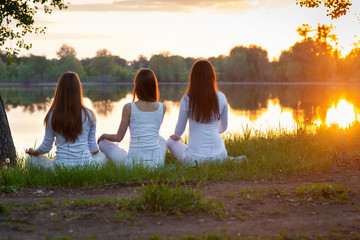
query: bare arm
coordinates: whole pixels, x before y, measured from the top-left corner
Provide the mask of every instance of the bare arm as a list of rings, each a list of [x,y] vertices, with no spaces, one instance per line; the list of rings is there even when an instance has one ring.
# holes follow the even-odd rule
[[[114,142],[121,142],[123,139],[128,127],[130,122],[131,110],[131,104],[129,103],[123,107],[122,116],[122,118],[120,124],[120,125],[116,134],[103,134],[98,138],[97,142],[99,143],[100,141],[105,139]]]

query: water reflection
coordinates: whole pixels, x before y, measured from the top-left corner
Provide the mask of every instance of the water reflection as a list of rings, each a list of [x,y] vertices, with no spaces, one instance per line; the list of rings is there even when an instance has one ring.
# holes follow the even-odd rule
[[[350,103],[348,103],[345,99],[341,99],[338,103],[333,105],[330,109],[328,109],[326,117],[326,123],[327,125],[336,124],[343,128],[346,128],[356,120],[356,116],[358,115],[359,111],[355,109],[354,105]]]
[[[297,128],[299,124],[309,126],[325,124],[329,125],[335,123],[342,127],[347,127],[358,118],[360,94],[359,87],[305,86],[266,86],[220,85],[220,89],[226,94],[229,104],[229,132],[243,132],[251,129],[257,132],[267,132],[292,131]],[[44,134],[43,120],[54,93],[54,88],[0,88],[0,92],[5,104],[15,144],[19,153],[23,153],[25,148],[39,144]],[[112,86],[104,87],[100,90],[96,87],[84,87],[84,99],[86,106],[94,110],[97,116],[97,135],[104,133],[115,133],[119,125],[123,106],[127,103],[132,101],[132,85],[125,86]],[[166,139],[173,133],[177,120],[179,108],[179,102],[187,85],[160,85],[161,100],[167,105],[167,111],[160,132]],[[129,139],[129,133],[128,132],[120,146],[128,149]]]

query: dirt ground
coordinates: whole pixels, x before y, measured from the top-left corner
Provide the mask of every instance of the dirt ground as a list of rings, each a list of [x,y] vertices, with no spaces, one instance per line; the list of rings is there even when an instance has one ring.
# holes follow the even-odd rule
[[[135,216],[126,216],[120,221],[114,220],[115,209],[109,208],[98,209],[90,206],[86,208],[73,208],[56,207],[39,209],[25,213],[20,206],[25,203],[37,202],[45,198],[52,198],[57,203],[67,198],[130,198],[136,186],[117,185],[90,189],[80,188],[62,188],[58,189],[36,188],[22,189],[15,193],[0,195],[0,201],[11,209],[12,221],[8,221],[8,215],[0,213],[0,239],[40,239],[65,237],[80,239],[93,237],[97,239],[148,239],[151,235],[156,233],[165,237],[173,237],[187,235],[197,235],[202,236],[209,233],[218,233],[224,231],[229,236],[272,238],[287,234],[289,239],[305,235],[309,240],[320,234],[330,239],[341,239],[345,238],[360,239],[360,162],[345,166],[336,166],[326,172],[319,172],[302,175],[283,176],[275,180],[258,180],[209,182],[201,185],[199,189],[204,193],[205,197],[222,201],[227,213],[221,217],[205,213],[200,215],[190,214],[179,216],[156,216],[140,212]],[[341,184],[352,189],[348,199],[340,203],[335,203],[328,199],[317,200],[309,196],[296,194],[296,188],[302,185],[311,185],[321,183]]]

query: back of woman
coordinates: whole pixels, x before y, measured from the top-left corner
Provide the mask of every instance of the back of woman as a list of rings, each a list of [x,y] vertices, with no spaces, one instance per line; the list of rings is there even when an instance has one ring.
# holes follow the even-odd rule
[[[225,148],[223,140],[219,132],[219,124],[223,123],[216,118],[215,118],[209,122],[199,122],[189,116],[189,153],[197,157],[206,158],[220,157],[227,154]],[[217,96],[219,100],[220,115],[226,116],[227,111],[227,104],[225,95],[221,92],[217,92]],[[186,106],[186,102],[188,102],[185,97],[184,102]],[[184,107],[186,108],[188,112],[188,108]]]
[[[168,147],[175,157],[181,161],[194,164],[195,160],[199,162],[210,160],[225,159],[227,155],[223,140],[219,134],[225,131],[227,127],[227,123],[228,107],[226,97],[221,92],[217,90],[216,79],[216,75],[213,67],[209,61],[205,60],[199,60],[193,64],[190,75],[188,88],[181,102],[179,116],[174,135],[169,138],[167,142]],[[179,141],[181,136],[184,132],[188,119],[189,121],[189,146]]]
[[[87,109],[82,111],[82,131],[74,142],[68,141],[60,134],[54,131],[54,133],[56,140],[55,144],[57,148],[55,159],[54,158],[55,163],[67,165],[82,165],[92,160],[92,156],[90,151],[95,152],[97,151],[97,147],[95,137],[96,126],[96,122],[95,117],[92,111]],[[46,152],[46,146],[41,146],[37,149]],[[51,123],[51,115],[49,119]],[[51,125],[47,127],[51,129]],[[87,111],[87,113],[84,112]]]
[[[125,104],[123,108],[121,121],[118,130],[116,134],[103,134],[99,137],[98,142],[101,150],[111,162],[118,166],[123,165],[132,166],[135,164],[140,164],[144,166],[157,167],[164,165],[164,161],[166,152],[166,143],[164,138],[159,135],[159,130],[167,107],[162,103],[158,102],[159,98],[159,94],[157,80],[153,71],[146,68],[139,70],[134,79],[133,102]],[[130,145],[128,153],[127,151],[117,146],[114,142],[122,142],[128,127],[130,130]]]
[[[164,112],[162,103],[157,102],[158,106],[157,110],[153,111],[141,111],[137,106],[135,102],[131,102],[131,112],[129,128],[130,132],[130,140],[129,157],[142,159],[147,158],[153,158],[150,156],[159,155],[160,157],[159,131],[162,121]]]
[[[94,113],[84,106],[81,83],[78,75],[73,72],[66,72],[61,75],[58,81],[53,101],[43,123],[46,125],[44,140],[41,145],[35,150],[31,148],[26,151],[30,156],[28,160],[28,164],[44,167],[51,167],[55,164],[63,166],[81,166],[85,164],[90,164],[94,163],[102,165],[106,163],[106,159],[105,155],[99,152],[95,137],[96,127],[96,121]],[[54,160],[41,155],[50,151],[54,142],[57,148],[56,155]]]

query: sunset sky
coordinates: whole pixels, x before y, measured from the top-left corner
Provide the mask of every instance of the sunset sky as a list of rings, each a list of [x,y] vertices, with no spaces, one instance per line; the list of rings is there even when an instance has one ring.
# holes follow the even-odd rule
[[[358,42],[360,38],[360,22],[353,13],[360,13],[360,1],[354,1],[350,13],[338,20],[332,20],[327,16],[324,8],[314,9],[302,8],[297,5],[295,0],[158,0],[70,0],[70,5],[67,10],[55,11],[49,16],[39,12],[36,21],[37,25],[47,27],[46,35],[30,35],[25,38],[34,45],[30,51],[22,51],[21,55],[33,54],[38,55],[44,55],[48,58],[56,58],[56,52],[64,42],[76,49],[78,58],[94,57],[97,50],[106,48],[113,54],[129,60],[136,59],[141,53],[149,58],[154,54],[167,51],[174,55],[181,55],[185,57],[208,57],[222,55],[228,55],[231,48],[237,45],[249,46],[251,44],[262,46],[269,54],[269,59],[278,58],[282,50],[286,50],[296,42],[301,40],[296,31],[297,27],[304,23],[308,24],[315,28],[318,24],[333,24],[336,28],[333,32],[338,35],[341,50],[345,56],[352,47],[353,42]]]

